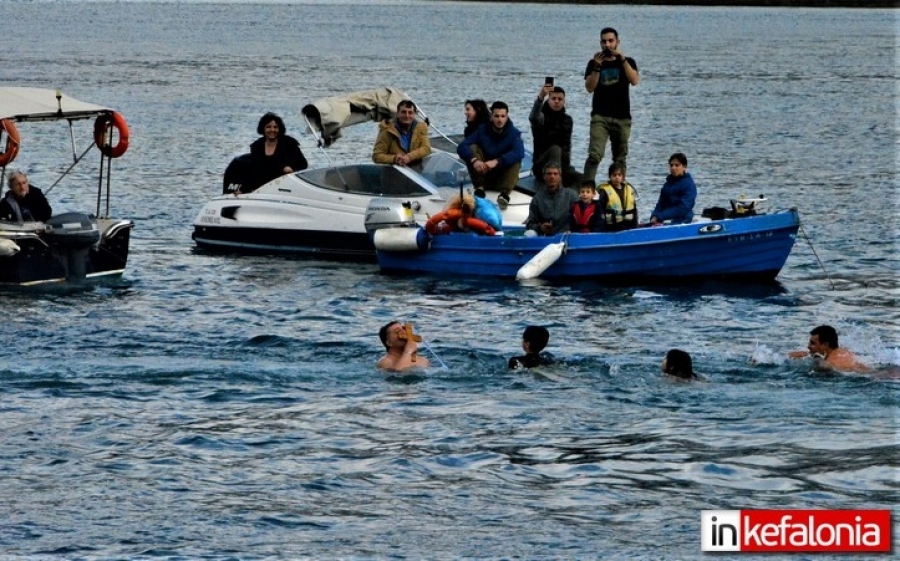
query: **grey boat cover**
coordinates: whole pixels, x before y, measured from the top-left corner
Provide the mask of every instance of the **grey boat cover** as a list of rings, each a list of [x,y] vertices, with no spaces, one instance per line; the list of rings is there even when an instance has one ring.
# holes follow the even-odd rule
[[[391,87],[383,87],[378,89],[351,93],[341,96],[320,99],[303,107],[302,112],[315,133],[319,134],[325,146],[329,146],[340,137],[343,128],[366,122],[377,121],[394,118],[399,101],[411,99],[408,95],[399,89]]]
[[[72,120],[92,118],[102,114],[114,112],[110,108],[83,102],[63,94],[59,90],[27,87],[0,87],[0,119],[8,119],[18,122],[51,121],[63,119]]]

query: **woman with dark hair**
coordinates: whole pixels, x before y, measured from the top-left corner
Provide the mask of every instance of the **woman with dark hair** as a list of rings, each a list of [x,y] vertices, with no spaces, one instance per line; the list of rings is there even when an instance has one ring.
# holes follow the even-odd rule
[[[465,101],[464,112],[466,120],[466,125],[464,131],[464,137],[470,136],[482,124],[490,122],[491,118],[491,113],[486,103],[483,99],[470,99]]]
[[[286,135],[286,127],[281,117],[274,113],[269,112],[261,117],[256,131],[262,136],[250,145],[251,161],[251,169],[250,180],[241,188],[241,192],[250,192],[271,181],[283,175],[308,168],[308,163],[300,148],[298,141],[290,136]]]
[[[697,374],[693,372],[692,361],[691,356],[685,351],[678,349],[670,349],[667,353],[662,363],[662,371],[666,374],[675,377],[685,379],[693,379],[698,378]]]

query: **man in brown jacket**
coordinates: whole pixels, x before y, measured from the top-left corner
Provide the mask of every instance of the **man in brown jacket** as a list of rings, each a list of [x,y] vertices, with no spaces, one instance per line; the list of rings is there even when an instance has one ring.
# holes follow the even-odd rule
[[[372,159],[377,164],[393,164],[404,166],[416,164],[431,153],[431,148],[428,136],[428,124],[416,121],[416,105],[410,100],[404,100],[398,103],[396,119],[383,121],[380,125],[380,130],[373,149]]]

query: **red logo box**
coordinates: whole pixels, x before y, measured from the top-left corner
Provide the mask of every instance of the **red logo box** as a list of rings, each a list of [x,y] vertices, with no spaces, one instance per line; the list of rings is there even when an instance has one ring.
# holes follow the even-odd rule
[[[738,551],[743,552],[821,552],[866,553],[891,552],[891,514],[888,510],[705,510],[701,514],[701,550],[712,552]]]

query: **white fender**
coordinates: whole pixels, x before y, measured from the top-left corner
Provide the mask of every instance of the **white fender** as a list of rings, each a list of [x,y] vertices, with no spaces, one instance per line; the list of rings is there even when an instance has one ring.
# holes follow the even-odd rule
[[[383,251],[420,251],[428,248],[428,234],[422,227],[416,228],[382,228],[375,231],[373,238],[373,243],[376,249]]]
[[[20,251],[20,247],[16,243],[11,240],[5,239],[0,239],[0,257],[8,257],[12,256],[16,254]]]
[[[539,252],[519,269],[516,276],[516,280],[525,280],[535,278],[539,276],[558,260],[562,256],[566,243],[564,242],[559,242],[548,245]]]

